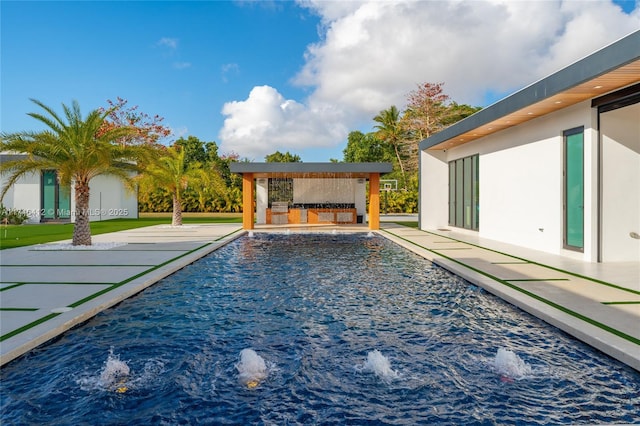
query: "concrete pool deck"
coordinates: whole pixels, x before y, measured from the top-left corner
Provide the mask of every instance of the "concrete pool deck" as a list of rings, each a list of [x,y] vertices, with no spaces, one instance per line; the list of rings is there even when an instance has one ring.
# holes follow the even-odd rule
[[[55,243],[0,250],[0,366],[5,364],[140,291],[245,233],[239,224],[200,224],[181,227],[155,226],[93,236],[94,243],[118,243],[123,244],[104,250],[58,250]],[[640,262],[624,264],[590,264],[450,232],[418,230],[383,220],[379,233],[442,267],[447,269],[640,371]],[[326,226],[312,229],[330,232],[369,232],[365,226]],[[255,232],[273,232],[275,228],[257,228]],[[309,230],[291,227],[290,231]]]

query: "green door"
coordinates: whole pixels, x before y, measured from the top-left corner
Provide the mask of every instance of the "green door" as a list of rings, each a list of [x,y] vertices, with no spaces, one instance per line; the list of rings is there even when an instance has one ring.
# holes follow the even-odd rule
[[[70,219],[70,188],[61,188],[58,183],[56,170],[45,170],[42,173],[41,199],[42,197],[42,220]]]
[[[42,219],[54,219],[55,215],[56,183],[56,173],[52,170],[47,170],[42,172]]]
[[[568,130],[564,135],[565,145],[565,165],[564,176],[565,185],[564,189],[565,199],[565,232],[564,244],[566,248],[582,251],[584,246],[584,151],[583,128]]]

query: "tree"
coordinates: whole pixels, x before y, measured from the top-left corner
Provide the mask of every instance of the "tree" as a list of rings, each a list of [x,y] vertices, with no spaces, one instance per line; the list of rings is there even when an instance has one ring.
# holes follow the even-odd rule
[[[418,149],[420,141],[427,138],[460,120],[478,111],[482,107],[472,107],[468,105],[460,105],[454,102],[450,102],[450,98],[443,90],[444,83],[425,83],[419,84],[417,89],[409,93],[407,107],[402,117],[401,124],[407,136],[402,149],[412,161],[408,165],[410,170],[417,170],[418,158]]]
[[[404,131],[400,123],[400,115],[396,106],[391,106],[390,108],[380,111],[381,112],[372,119],[380,124],[374,126],[376,137],[390,145],[393,149],[396,156],[401,173],[403,184],[406,188],[406,182],[404,162],[400,153],[400,147],[404,137]]]
[[[29,173],[38,173],[42,170],[51,169],[56,170],[60,185],[70,187],[73,183],[75,192],[75,218],[72,245],[91,245],[91,232],[89,224],[89,212],[90,182],[96,176],[106,174],[114,176],[131,186],[133,174],[140,169],[137,164],[147,157],[147,148],[120,143],[135,137],[136,129],[130,126],[113,126],[106,128],[104,125],[111,111],[93,110],[83,119],[78,102],[74,101],[71,107],[63,104],[64,118],[59,115],[49,107],[37,100],[31,99],[34,103],[43,109],[45,113],[29,113],[29,115],[47,126],[46,130],[38,132],[26,131],[8,134],[3,133],[0,142],[0,151],[6,151],[26,154],[26,157],[6,162],[0,166],[0,173],[9,172],[9,178],[0,196],[1,200],[8,190],[20,177]]]
[[[188,166],[185,161],[186,151],[182,149],[172,147],[166,148],[162,148],[157,148],[158,154],[145,168],[144,172],[138,177],[141,189],[145,191],[152,191],[158,188],[162,188],[166,190],[171,194],[173,211],[172,218],[172,226],[182,226],[182,193],[190,183],[195,184],[198,179],[197,165]]]
[[[182,137],[175,141],[173,145],[185,151],[185,160],[186,164],[199,163],[203,164],[208,160],[206,151],[205,153],[204,143],[194,136],[188,136],[187,140]]]
[[[149,145],[153,146],[159,144],[160,139],[167,137],[171,134],[171,129],[161,123],[165,119],[157,115],[152,117],[145,113],[138,111],[138,106],[127,107],[128,100],[118,97],[116,101],[107,100],[108,108],[100,108],[100,112],[107,112],[107,117],[102,126],[101,131],[107,131],[116,127],[128,127],[134,129],[133,137],[129,136],[127,138],[117,141],[122,144],[129,143],[143,145]]]
[[[372,133],[365,134],[359,131],[351,131],[348,136],[347,146],[343,151],[343,157],[345,162],[384,162],[391,161],[394,155],[392,148],[389,144],[385,144]]]
[[[196,164],[193,170],[192,188],[194,189],[197,195],[199,211],[203,212],[207,211],[207,201],[213,199],[213,195],[216,194],[223,198],[229,203],[227,187],[222,177],[216,169],[214,164]]]
[[[265,162],[302,162],[300,156],[289,153],[288,151],[284,154],[278,151],[275,152],[275,153],[265,156]]]

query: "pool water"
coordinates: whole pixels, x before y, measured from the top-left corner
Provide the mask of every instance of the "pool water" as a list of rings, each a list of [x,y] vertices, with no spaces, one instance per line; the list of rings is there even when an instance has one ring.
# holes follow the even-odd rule
[[[444,424],[591,424],[640,422],[640,374],[571,337],[375,234],[257,234],[236,240],[57,339],[8,364],[1,371],[2,425],[35,424],[60,425],[96,424],[157,425],[192,424],[263,424],[272,425],[319,424]]]

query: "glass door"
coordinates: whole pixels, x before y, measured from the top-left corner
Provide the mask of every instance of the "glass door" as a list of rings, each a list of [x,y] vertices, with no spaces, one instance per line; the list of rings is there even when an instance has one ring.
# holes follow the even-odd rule
[[[564,227],[564,247],[582,252],[584,245],[584,147],[583,128],[581,127],[564,132],[564,150],[565,154],[564,171],[564,204],[565,208]]]
[[[41,220],[57,220],[70,218],[70,188],[61,188],[58,182],[56,170],[44,170],[42,173],[41,198],[42,201]]]

